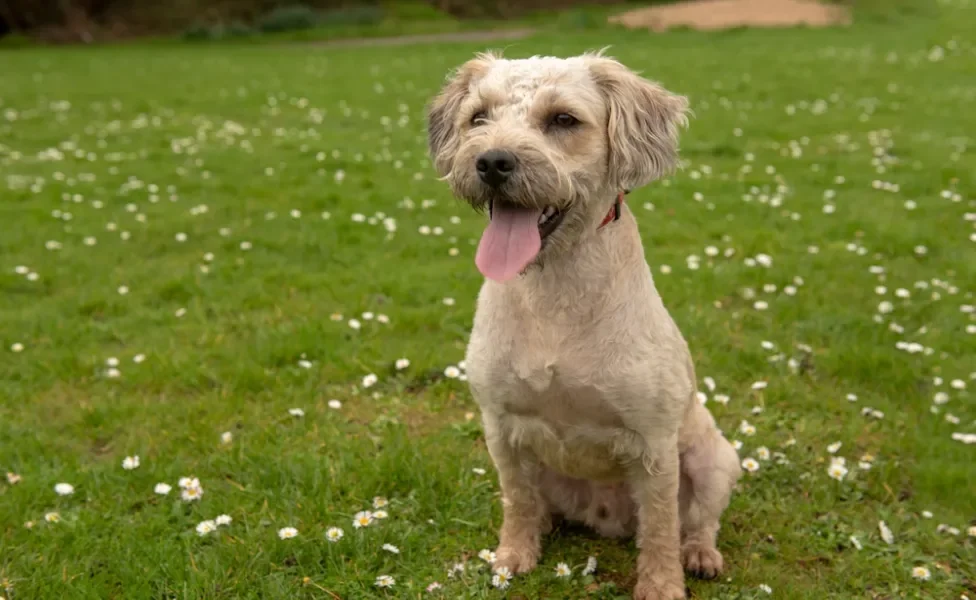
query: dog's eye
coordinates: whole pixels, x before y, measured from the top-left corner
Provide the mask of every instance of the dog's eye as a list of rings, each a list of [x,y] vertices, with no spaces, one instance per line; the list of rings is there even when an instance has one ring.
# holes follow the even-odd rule
[[[578,124],[579,120],[573,116],[567,113],[560,113],[553,116],[550,120],[550,124],[562,128],[569,128]]]
[[[477,111],[471,118],[470,123],[473,125],[479,125],[484,123],[487,119],[487,111]]]

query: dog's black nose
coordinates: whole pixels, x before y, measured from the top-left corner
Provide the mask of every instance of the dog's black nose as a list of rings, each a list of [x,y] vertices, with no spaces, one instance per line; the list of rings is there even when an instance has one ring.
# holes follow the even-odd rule
[[[483,153],[477,158],[476,167],[480,178],[483,182],[492,187],[498,187],[507,181],[513,172],[516,166],[516,160],[514,155],[510,152],[502,150],[491,150]]]

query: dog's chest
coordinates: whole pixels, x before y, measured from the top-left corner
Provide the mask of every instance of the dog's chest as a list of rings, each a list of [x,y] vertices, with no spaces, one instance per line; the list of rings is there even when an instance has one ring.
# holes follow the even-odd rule
[[[593,359],[592,352],[601,343],[558,336],[547,330],[513,332],[511,343],[498,344],[500,336],[497,329],[491,332],[495,347],[482,346],[478,336],[474,336],[468,354],[468,377],[475,395],[482,407],[495,416],[499,426],[512,445],[528,450],[553,469],[575,477],[610,480],[619,478],[621,460],[632,458],[631,432],[626,426],[621,409],[623,399],[631,394],[623,391],[628,381],[620,366]]]

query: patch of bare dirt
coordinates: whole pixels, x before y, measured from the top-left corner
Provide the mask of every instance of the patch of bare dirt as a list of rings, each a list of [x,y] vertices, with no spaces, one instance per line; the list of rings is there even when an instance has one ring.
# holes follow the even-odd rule
[[[813,0],[693,0],[675,4],[638,9],[610,17],[609,22],[633,29],[648,29],[659,32],[678,27],[687,27],[698,30],[710,31],[744,27],[793,27],[803,25],[810,27],[825,27],[851,24],[850,12],[844,7],[827,5]]]

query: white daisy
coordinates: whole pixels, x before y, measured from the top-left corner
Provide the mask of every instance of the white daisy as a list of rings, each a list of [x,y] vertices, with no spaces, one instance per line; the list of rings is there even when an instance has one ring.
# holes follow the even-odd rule
[[[199,523],[196,527],[196,531],[200,536],[204,536],[216,530],[217,526],[214,520],[206,520]]]
[[[388,552],[395,554],[400,554],[400,552],[399,548],[394,545],[387,543],[386,543],[382,545],[382,549]]]
[[[330,399],[327,404],[327,405],[330,409],[337,410],[341,409],[342,405],[341,401],[340,401],[336,399]]]
[[[337,527],[329,527],[326,532],[326,539],[330,542],[334,543],[340,541],[344,536],[344,532],[341,528]]]
[[[375,374],[371,373],[363,377],[362,381],[362,385],[365,389],[373,386],[378,382],[378,378]]]
[[[756,428],[747,421],[742,420],[739,427],[739,432],[747,436],[753,436],[756,432]]]
[[[772,593],[772,589],[769,585],[765,584],[761,584],[758,586],[760,590],[767,594],[771,595]]]
[[[375,496],[372,501],[373,507],[377,509],[386,507],[389,503],[387,499],[384,497],[379,496]]]
[[[479,558],[489,564],[493,564],[495,562],[496,558],[495,552],[487,549],[482,549],[478,554],[478,558]]]
[[[561,562],[556,565],[555,570],[555,576],[561,578],[570,577],[572,573],[571,568],[565,562]]]
[[[358,529],[369,526],[373,522],[374,518],[373,514],[369,511],[360,511],[354,515],[353,524],[354,528]]]
[[[376,578],[375,582],[375,586],[383,588],[392,588],[395,584],[395,580],[392,576],[386,575],[381,575]]]
[[[288,539],[295,538],[298,534],[298,530],[293,527],[285,527],[278,530],[278,537],[283,540]]]
[[[760,467],[759,462],[750,457],[742,460],[742,468],[751,473],[758,471]]]
[[[59,495],[63,496],[70,495],[74,493],[74,488],[71,484],[67,483],[59,483],[54,486],[55,492]]]
[[[381,510],[372,511],[372,515],[375,520],[380,520],[388,518],[388,514],[387,511],[381,509]]]
[[[49,523],[56,523],[61,521],[60,513],[56,512],[49,512],[44,515],[45,520]]]
[[[156,484],[154,488],[154,493],[161,495],[168,495],[172,488],[172,486],[166,483],[161,482]]]
[[[832,478],[836,480],[841,481],[845,478],[848,473],[848,469],[842,464],[838,463],[833,463],[828,469],[828,475]]]
[[[923,566],[917,566],[912,569],[912,577],[919,580],[924,581],[928,581],[931,577],[931,573],[929,569]]]
[[[496,571],[492,578],[492,584],[495,588],[502,589],[509,587],[512,576],[510,570],[506,567],[502,567]]]
[[[223,444],[230,444],[233,439],[233,435],[231,431],[227,431],[222,433],[220,439]]]
[[[288,411],[289,414],[295,417],[304,417],[305,413],[303,409],[299,408],[290,408]]]
[[[122,467],[126,470],[134,470],[140,466],[140,459],[138,455],[133,456],[127,456],[123,459],[122,463]]]
[[[232,521],[232,517],[228,515],[223,514],[216,517],[215,522],[217,526],[225,526],[230,525]]]
[[[203,487],[198,486],[185,487],[181,492],[181,499],[186,502],[199,501],[204,493]]]
[[[395,361],[395,368],[398,370],[404,370],[410,366],[410,360],[406,358],[400,358]]]
[[[858,550],[862,550],[863,547],[861,543],[858,538],[853,535],[849,537],[849,540],[854,547]]]

